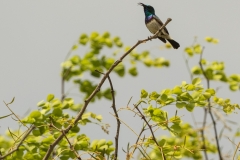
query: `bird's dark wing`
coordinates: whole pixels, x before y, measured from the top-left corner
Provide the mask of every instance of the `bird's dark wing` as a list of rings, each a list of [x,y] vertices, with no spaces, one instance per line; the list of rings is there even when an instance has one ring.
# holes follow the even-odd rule
[[[159,37],[158,37],[162,42],[166,43],[166,39]]]
[[[155,18],[158,23],[162,26],[163,24],[161,20],[155,15],[153,17]],[[168,35],[169,33],[168,31],[165,26],[164,30]]]

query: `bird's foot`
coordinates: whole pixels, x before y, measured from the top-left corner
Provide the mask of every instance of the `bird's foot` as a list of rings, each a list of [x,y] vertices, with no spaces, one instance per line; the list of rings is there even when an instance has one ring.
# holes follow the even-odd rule
[[[152,36],[148,36],[148,40],[150,40],[151,41],[153,37]]]

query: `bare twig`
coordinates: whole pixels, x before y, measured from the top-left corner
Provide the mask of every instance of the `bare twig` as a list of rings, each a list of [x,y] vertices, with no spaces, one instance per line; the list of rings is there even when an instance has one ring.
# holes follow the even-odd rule
[[[22,144],[32,131],[34,128],[35,130],[35,126],[31,126],[25,134],[21,140],[15,148],[15,149],[12,150],[6,154],[2,156],[0,156],[0,160],[2,160],[8,156],[9,155],[18,150],[19,148]]]
[[[127,128],[128,127],[137,137],[139,135],[128,125],[127,124],[127,123],[122,120],[118,118],[122,124],[123,122],[124,126],[125,124]],[[114,116],[111,112],[110,114],[116,118],[117,118],[115,114]]]
[[[185,57],[184,53],[183,54],[184,59],[185,63],[185,64],[190,75],[191,82],[193,79],[193,75],[189,66],[188,59],[189,61],[189,59]]]
[[[61,82],[61,101],[63,101],[64,100],[66,96],[65,91],[65,78],[69,75],[71,68],[72,67],[68,68],[66,72],[62,75]]]
[[[208,109],[209,113],[212,120],[212,121],[214,128],[215,138],[217,146],[219,158],[220,160],[224,159],[222,157],[219,141],[217,132],[216,123],[213,116],[211,109],[210,98],[208,100]],[[201,63],[202,59],[202,56],[204,48],[204,46],[200,55],[200,59],[199,64],[203,74],[207,82],[207,87],[209,90],[210,86],[210,81],[205,72],[203,68],[202,61]],[[206,114],[207,110],[205,107],[204,109],[204,117],[203,128],[205,128],[206,120]],[[204,133],[202,129],[202,137],[204,145],[204,149],[206,149],[205,147],[207,146],[205,144]],[[207,155],[206,150],[204,150],[205,157],[205,159]]]
[[[11,114],[15,114],[14,115],[18,120],[21,124],[29,129],[29,127],[28,127],[23,123],[22,122],[18,116],[12,111],[14,110],[11,110],[11,109],[8,105],[12,103],[13,103],[13,102],[15,98],[16,97],[14,97],[11,102],[7,103],[4,101],[3,101],[8,109],[13,113]]]
[[[153,139],[153,140],[158,148],[159,148],[160,153],[161,153],[164,160],[165,160],[165,158],[164,154],[162,150],[162,147],[160,147],[155,136],[151,126],[149,123],[149,121],[147,121],[145,117],[142,113],[138,107],[138,105],[134,105],[136,109],[137,109],[141,116],[141,117],[145,122],[148,126],[152,135]]]
[[[204,107],[204,113],[203,124],[202,128],[204,129],[201,130],[201,134],[203,145],[203,147],[202,148],[204,153],[205,159],[206,160],[208,160],[208,158],[206,146],[205,137],[205,132],[204,134],[205,130],[207,117],[207,108]],[[202,55],[204,50],[204,46],[200,55],[200,57],[199,64],[202,69],[202,71],[205,75],[205,73],[202,66],[201,59],[202,61]],[[207,81],[207,85],[209,89],[209,81]]]
[[[70,148],[74,153],[78,160],[82,160],[78,153],[74,148],[74,147],[69,140],[64,131],[65,130],[61,130],[62,134],[63,133],[65,138],[69,144]]]
[[[132,50],[136,48],[139,45],[153,39],[157,38],[156,36],[171,20],[172,19],[168,18],[164,25],[160,28],[158,32],[156,32],[153,36],[143,40],[140,40],[132,47],[126,52],[116,61],[115,62],[109,69],[105,74],[101,80],[100,82],[95,89],[91,94],[85,101],[84,105],[81,110],[78,114],[74,121],[74,125],[78,123],[79,120],[81,120],[82,116],[84,113],[89,103],[95,95],[99,92],[101,87],[112,71],[118,64],[122,62],[122,61],[128,54],[132,52]],[[49,147],[49,148],[46,154],[43,159],[44,160],[50,159],[49,158],[55,146],[61,141],[64,136],[63,132]],[[66,135],[73,126],[71,123],[64,131]]]
[[[71,151],[73,151],[76,157],[80,160],[82,160],[78,153],[74,148],[74,146],[73,146],[68,138],[65,133],[63,129],[59,129],[51,122],[49,128],[50,127],[52,127],[58,131],[63,133],[61,134],[64,134],[64,136],[68,143],[70,147]],[[52,121],[53,120],[50,116],[51,121]]]
[[[214,108],[212,108],[212,110],[215,115],[218,119],[216,120],[218,120],[219,118],[220,122],[221,120],[224,126],[224,128],[228,129],[230,132],[232,130],[230,126],[228,126],[225,119],[221,113],[219,112]]]
[[[118,114],[116,108],[115,101],[115,97],[113,85],[111,80],[110,76],[108,76],[108,80],[110,85],[112,98],[112,107],[116,117],[117,123],[117,129],[115,139],[115,147],[114,160],[117,160],[118,156],[118,142],[119,138],[120,126],[121,122],[120,122]],[[105,74],[97,70],[96,71],[98,72],[104,75],[105,75]]]
[[[205,137],[205,132],[204,134],[205,130],[207,117],[207,108],[204,108],[204,113],[203,124],[202,128],[204,129],[201,130],[201,134],[203,145],[202,150],[203,148],[204,155],[206,160],[208,160],[207,150],[206,146]]]
[[[236,148],[234,153],[233,160],[234,160],[234,158],[238,149],[239,147],[240,149],[240,142],[239,142]]]
[[[141,130],[135,143],[136,145],[137,146],[138,144],[138,142],[142,134],[146,129],[145,127],[148,125],[145,123],[142,128],[142,130]],[[136,148],[137,148],[136,146],[133,151],[133,154],[135,152]],[[149,119],[148,123],[150,121]]]

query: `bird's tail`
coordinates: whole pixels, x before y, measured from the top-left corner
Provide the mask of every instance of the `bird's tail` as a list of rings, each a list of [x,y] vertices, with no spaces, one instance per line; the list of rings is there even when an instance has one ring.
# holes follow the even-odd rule
[[[171,44],[174,49],[178,49],[180,47],[179,43],[175,41],[172,39],[167,39],[170,44]]]

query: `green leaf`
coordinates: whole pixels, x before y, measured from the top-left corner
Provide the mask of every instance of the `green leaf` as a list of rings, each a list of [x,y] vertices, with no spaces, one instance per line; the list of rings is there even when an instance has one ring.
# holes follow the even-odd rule
[[[35,136],[40,136],[41,134],[39,130],[37,129],[36,129],[32,131],[32,134]]]
[[[112,154],[110,153],[112,152],[116,149],[114,147],[110,147],[106,150],[106,154],[108,155]]]
[[[88,113],[84,113],[82,117],[82,119],[88,119],[91,115],[93,113],[90,112],[86,112]]]
[[[64,101],[64,103],[68,103],[70,107],[71,106],[74,104],[74,100],[71,98],[65,98]]]
[[[211,89],[207,89],[206,92],[211,94],[211,96],[214,96],[215,94],[215,90],[210,88]]]
[[[134,65],[133,67],[132,67],[127,71],[133,76],[137,76],[138,74],[137,69]]]
[[[79,38],[79,39],[83,39],[88,38],[87,34],[85,34],[83,33]]]
[[[114,45],[113,44],[110,38],[106,38],[105,40],[105,44],[110,48]]]
[[[197,85],[201,83],[201,79],[199,78],[194,78],[192,81],[193,86],[194,85]]]
[[[92,40],[96,39],[99,35],[99,33],[97,32],[92,32],[90,36],[91,41]]]
[[[112,100],[112,95],[111,90],[112,89],[108,88],[102,93],[105,98],[109,100]]]
[[[47,97],[47,101],[50,102],[54,99],[54,95],[53,94],[49,94]]]
[[[141,98],[146,98],[148,96],[148,92],[143,89],[141,91]]]
[[[184,92],[178,97],[186,101],[191,100],[192,99],[191,95],[187,92]]]
[[[166,141],[167,140],[163,139],[161,140],[160,140],[158,144],[159,144],[160,147],[163,147],[165,145]]]
[[[240,137],[240,131],[238,131],[235,133],[235,137]]]
[[[76,143],[80,145],[80,149],[82,150],[86,148],[88,148],[88,141],[82,140],[84,141],[80,141]]]
[[[181,128],[178,124],[174,124],[170,127],[174,132],[179,133],[181,133],[182,129]]]
[[[240,87],[237,85],[229,85],[230,90],[235,91],[239,90]]]
[[[187,47],[187,49],[186,47],[184,51],[190,56],[193,56],[193,49],[189,47]]]
[[[69,108],[69,104],[67,102],[63,102],[62,107],[62,109],[66,109]],[[56,107],[58,106],[54,107],[55,108],[60,108],[60,106]]]
[[[202,48],[201,45],[197,44],[194,46],[194,52],[198,54],[202,52]]]
[[[166,94],[162,94],[161,96],[161,100],[164,101],[165,101],[169,98],[168,97]]]
[[[113,145],[113,143],[110,139],[106,144],[109,146]]]
[[[170,122],[174,123],[175,124],[180,124],[181,122],[181,120],[179,116],[175,116],[171,118],[170,117]]]
[[[200,67],[198,66],[196,66],[192,68],[191,71],[192,73],[198,75],[202,74],[202,71]]]
[[[177,102],[176,105],[176,107],[180,109],[181,108],[182,108],[186,106],[186,103],[184,102]]]
[[[195,86],[191,84],[188,84],[186,89],[189,91],[193,91],[195,88]]]
[[[117,65],[114,70],[120,77],[123,77],[125,74],[125,68],[123,64],[121,63]]]
[[[104,38],[109,38],[110,37],[110,33],[108,32],[104,32],[102,36]]]
[[[154,62],[150,57],[146,57],[148,58],[144,58],[143,63],[148,67],[152,66]]]
[[[62,109],[60,108],[55,108],[52,113],[54,116],[61,117],[62,115]]]
[[[100,147],[99,146],[99,151],[106,151],[108,149],[108,145],[104,145]]]
[[[149,95],[149,97],[151,100],[156,100],[160,95],[156,92],[155,91],[153,92]]]
[[[204,38],[206,39],[205,40],[210,43],[211,42],[213,41],[213,38],[208,36]]]
[[[32,111],[29,117],[33,118],[37,118],[41,117],[42,113],[41,115],[41,112],[37,111]]]
[[[77,50],[78,46],[79,45],[75,44],[72,46],[72,50]]]
[[[75,126],[71,128],[71,130],[73,133],[77,133],[81,130],[80,129],[76,124]]]
[[[93,140],[90,146],[94,151],[96,148],[97,148],[99,140]]]
[[[190,112],[192,112],[195,106],[195,103],[190,103],[186,105],[186,109]]]
[[[56,99],[52,101],[52,107],[55,108],[62,106],[61,105],[61,101],[57,99]]]
[[[83,104],[77,104],[70,106],[70,109],[74,111],[80,111],[80,110],[83,106]]]
[[[102,122],[100,121],[103,119],[102,115],[98,115],[95,117],[98,121]]]
[[[39,107],[41,107],[45,105],[45,103],[43,99],[42,101],[38,102],[37,105]]]
[[[48,138],[43,139],[42,142],[43,143],[51,144],[54,140],[54,139],[53,135],[49,135],[49,136],[46,137]]]
[[[207,99],[209,99],[211,96],[211,94],[207,92],[203,93],[203,96]]]
[[[176,85],[172,91],[173,94],[177,94],[178,95],[182,93],[182,89],[178,86],[177,87]]]
[[[106,144],[106,139],[100,139],[97,144],[99,147],[100,147]]]

